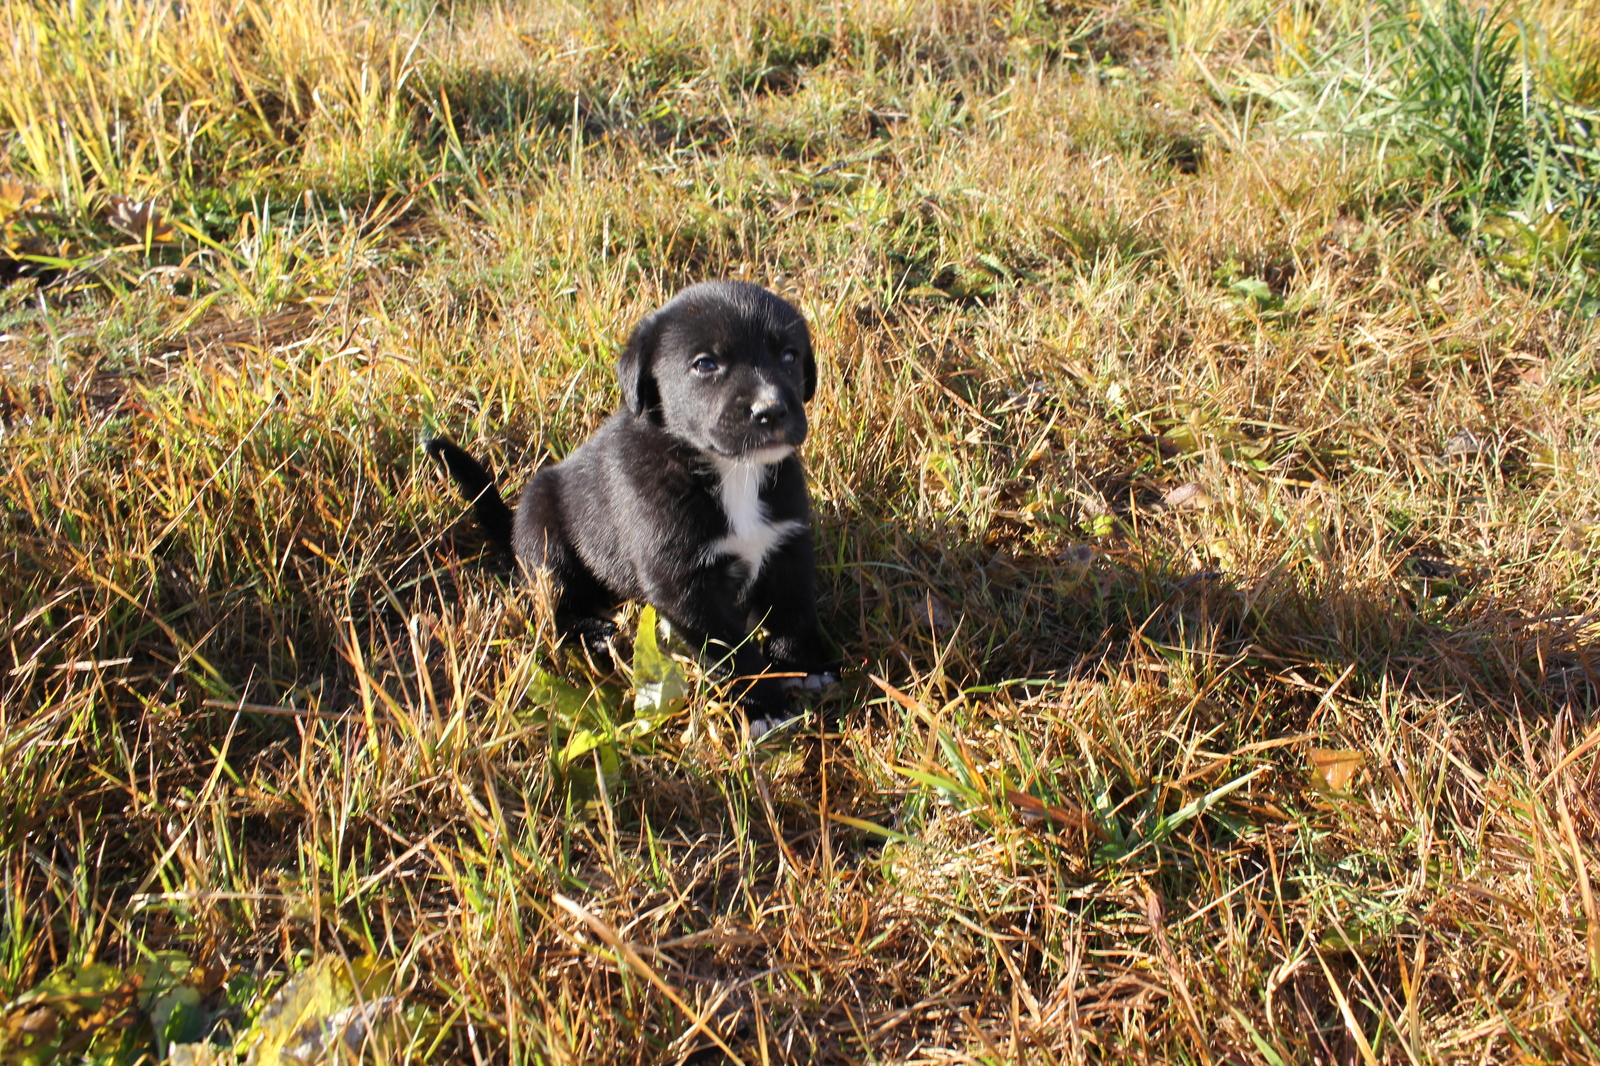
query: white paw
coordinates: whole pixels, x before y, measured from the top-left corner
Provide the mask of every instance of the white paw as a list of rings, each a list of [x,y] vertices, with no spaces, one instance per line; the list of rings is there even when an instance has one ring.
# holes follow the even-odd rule
[[[818,693],[839,684],[839,677],[830,671],[816,674],[807,675],[803,680],[803,687],[806,692]]]
[[[819,693],[838,684],[839,680],[838,676],[831,672],[823,672],[797,677],[785,678],[782,683],[784,688],[790,690],[798,689],[806,693],[813,694]]]
[[[749,736],[752,742],[759,740],[768,733],[794,720],[793,718],[767,717],[753,717],[748,720],[748,726]]]

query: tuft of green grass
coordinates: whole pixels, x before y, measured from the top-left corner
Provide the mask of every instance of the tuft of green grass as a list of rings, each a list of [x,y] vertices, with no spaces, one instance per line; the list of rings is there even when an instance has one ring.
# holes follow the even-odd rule
[[[1522,283],[1554,283],[1576,289],[1578,305],[1591,314],[1596,306],[1591,277],[1600,260],[1596,243],[1597,173],[1596,113],[1586,88],[1591,55],[1582,43],[1552,50],[1548,28],[1562,21],[1535,22],[1509,3],[1490,8],[1444,0],[1438,3],[1388,4],[1358,27],[1328,29],[1324,48],[1314,53],[1315,20],[1309,16],[1279,22],[1277,74],[1245,70],[1245,79],[1283,109],[1286,122],[1324,134],[1372,138],[1381,154],[1401,163],[1400,172],[1455,209],[1454,225],[1485,243],[1489,260]]]
[[[1587,179],[1586,157],[1543,156],[1521,106],[1587,108],[1584,42],[1555,7],[1427,27],[1483,46],[1486,112],[1434,106],[1460,78],[1427,73],[1420,30],[1359,81],[1335,45],[1368,15],[1353,5],[1099,5],[901,0],[419,5],[343,0],[0,4],[0,1020],[0,1061],[147,1061],[186,1057],[565,1062],[1600,1061],[1596,601],[1600,580],[1600,328],[1570,297],[1592,283],[1582,201],[1530,214],[1537,166]],[[823,372],[805,457],[815,503],[822,611],[848,680],[815,714],[752,746],[722,691],[652,641],[647,615],[624,614],[638,668],[602,677],[552,645],[547,604],[500,569],[417,441],[442,429],[489,458],[508,491],[582,441],[616,404],[611,364],[632,323],[688,282],[731,275],[769,284],[800,304],[814,328]],[[1497,115],[1473,165],[1440,136],[1431,171],[1351,134],[1399,84],[1417,138],[1449,116]],[[1303,87],[1316,63],[1327,138],[1228,86]]]

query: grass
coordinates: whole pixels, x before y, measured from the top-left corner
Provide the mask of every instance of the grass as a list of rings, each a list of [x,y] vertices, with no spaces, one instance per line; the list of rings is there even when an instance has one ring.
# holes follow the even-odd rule
[[[1438,186],[1454,227],[1478,241],[1502,274],[1536,285],[1542,275],[1565,275],[1586,315],[1600,307],[1592,282],[1600,254],[1596,241],[1597,165],[1594,34],[1578,30],[1568,13],[1522,9],[1510,4],[1473,8],[1456,0],[1414,6],[1386,4],[1357,27],[1316,36],[1314,22],[1301,16],[1278,20],[1277,75],[1245,69],[1243,79],[1285,110],[1282,119],[1305,127],[1307,132],[1372,138],[1397,171],[1414,170]]]
[[[1290,74],[1361,21],[1357,7],[919,2],[583,4],[0,0],[0,590],[5,638],[0,655],[0,1062],[133,1061],[203,1037],[276,1062],[289,1035],[349,1033],[350,1009],[371,1021],[368,1058],[476,1061],[1285,1062],[1600,1061],[1596,625],[1600,572],[1600,336],[1584,309],[1593,265],[1517,272],[1460,219],[1454,179],[1347,137],[1310,138],[1287,111],[1228,87]],[[631,324],[686,283],[721,275],[774,285],[809,315],[824,368],[806,454],[816,505],[825,628],[851,669],[828,714],[750,747],[714,687],[692,677],[686,701],[636,717],[629,675],[599,679],[550,650],[537,596],[507,583],[417,441],[437,428],[489,456],[510,487],[581,441],[616,403],[610,362]],[[1579,107],[1595,50],[1552,4],[1542,77]]]

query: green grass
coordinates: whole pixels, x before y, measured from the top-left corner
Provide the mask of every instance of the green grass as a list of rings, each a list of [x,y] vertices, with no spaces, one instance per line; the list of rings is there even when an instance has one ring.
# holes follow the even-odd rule
[[[1446,0],[1416,5],[1385,3],[1357,26],[1316,37],[1304,19],[1280,21],[1280,36],[1294,38],[1294,47],[1278,48],[1278,75],[1246,68],[1242,79],[1286,112],[1280,120],[1314,135],[1369,137],[1401,183],[1430,183],[1455,228],[1478,242],[1501,273],[1525,284],[1547,285],[1564,276],[1582,313],[1593,315],[1600,303],[1592,278],[1600,260],[1600,144],[1593,133],[1597,119],[1592,34],[1506,2],[1493,8]]]
[[[1316,127],[1256,85],[1349,84],[1345,43],[1365,15],[1355,6],[840,3],[427,5],[333,0],[166,4],[0,0],[0,801],[0,1062],[160,1059],[169,1040],[257,1046],[264,1063],[299,1021],[371,1006],[369,1058],[504,1062],[1291,1062],[1600,1061],[1599,765],[1600,366],[1579,202],[1560,216],[1563,256],[1517,267],[1489,210],[1463,224],[1459,172],[1402,159],[1356,127],[1359,98]],[[805,457],[816,505],[824,627],[851,669],[829,713],[751,748],[715,685],[692,677],[685,703],[637,718],[628,672],[601,679],[552,650],[540,597],[507,581],[418,440],[440,429],[489,458],[509,489],[580,442],[617,402],[610,363],[632,323],[688,282],[728,275],[775,286],[808,314],[823,370]],[[1573,107],[1592,107],[1594,40],[1561,7],[1528,7],[1540,87]]]

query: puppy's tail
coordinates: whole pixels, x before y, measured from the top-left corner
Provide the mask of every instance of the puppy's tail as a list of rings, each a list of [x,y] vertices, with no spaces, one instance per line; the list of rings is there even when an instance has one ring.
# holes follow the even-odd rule
[[[512,542],[513,512],[506,504],[497,489],[490,471],[447,438],[435,437],[425,442],[425,451],[441,463],[467,499],[472,504],[489,540],[508,554],[514,554]]]

